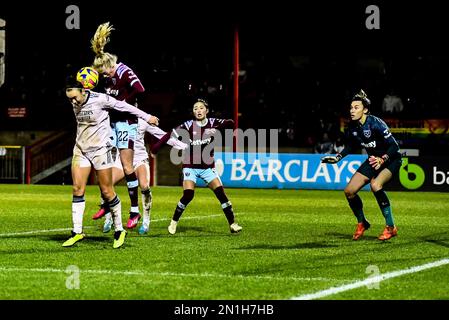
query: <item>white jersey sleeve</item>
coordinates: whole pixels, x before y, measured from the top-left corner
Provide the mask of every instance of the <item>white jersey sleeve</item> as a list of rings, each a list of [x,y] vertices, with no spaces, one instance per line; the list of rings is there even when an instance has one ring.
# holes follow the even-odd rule
[[[129,104],[124,101],[120,101],[110,96],[106,95],[107,99],[107,103],[106,101],[105,106],[106,109],[110,109],[122,112],[127,112],[131,114],[148,122],[151,116],[151,115]]]
[[[149,158],[145,144],[145,126],[149,124],[140,118],[139,117],[138,122],[137,135],[134,144],[134,163],[142,161]]]

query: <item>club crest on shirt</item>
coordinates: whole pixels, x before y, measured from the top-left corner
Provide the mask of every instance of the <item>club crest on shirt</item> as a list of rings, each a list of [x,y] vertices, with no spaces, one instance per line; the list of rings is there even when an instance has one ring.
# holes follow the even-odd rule
[[[371,131],[369,130],[363,130],[364,135],[367,139],[368,138],[371,136]]]

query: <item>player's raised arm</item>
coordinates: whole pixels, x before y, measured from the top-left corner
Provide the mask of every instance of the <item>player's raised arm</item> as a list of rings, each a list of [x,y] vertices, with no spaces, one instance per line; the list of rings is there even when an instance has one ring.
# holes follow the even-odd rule
[[[213,127],[217,129],[222,129],[233,128],[234,124],[234,120],[230,119],[219,119],[213,118],[214,122]]]
[[[117,100],[112,97],[105,95],[108,102],[104,104],[107,109],[111,109],[116,110],[122,112],[127,112],[135,116],[144,120],[148,123],[152,125],[156,125],[156,127],[159,123],[159,119],[158,118],[147,113],[123,101],[121,101]]]
[[[183,124],[169,131],[163,136],[162,136],[158,142],[153,145],[151,149],[151,153],[156,154],[164,144],[169,144],[168,141],[172,139],[178,141],[179,135],[177,131],[177,130],[182,129],[186,130],[185,124]],[[186,146],[187,148],[187,143]]]

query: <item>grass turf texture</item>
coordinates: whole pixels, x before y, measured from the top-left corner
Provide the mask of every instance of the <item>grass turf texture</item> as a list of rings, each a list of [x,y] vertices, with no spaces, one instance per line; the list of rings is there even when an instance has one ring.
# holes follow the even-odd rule
[[[168,235],[167,227],[182,191],[180,187],[154,187],[150,234],[143,236],[137,234],[137,228],[129,231],[124,247],[117,250],[112,249],[113,233],[103,234],[102,229],[103,219],[94,221],[90,218],[98,209],[99,195],[97,186],[89,186],[86,192],[86,208],[84,220],[86,239],[69,248],[62,248],[62,243],[70,236],[71,220],[71,186],[46,186],[0,185],[0,284],[0,299],[201,299],[250,299],[288,299],[365,279],[373,274],[366,270],[378,270],[382,274],[440,260],[449,257],[449,193],[388,192],[400,235],[387,242],[381,242],[376,239],[384,227],[384,220],[373,195],[367,192],[360,192],[366,215],[372,226],[359,241],[351,241],[356,222],[341,191],[225,189],[233,204],[237,220],[243,227],[242,233],[235,235],[230,233],[226,220],[218,202],[209,189],[196,189],[195,196],[180,221],[176,235]],[[373,288],[362,287],[326,297],[323,299],[448,299],[449,265],[439,267],[383,281]],[[124,225],[128,219],[129,200],[125,187],[116,187],[122,201]],[[72,272],[72,268],[80,271],[79,276]]]

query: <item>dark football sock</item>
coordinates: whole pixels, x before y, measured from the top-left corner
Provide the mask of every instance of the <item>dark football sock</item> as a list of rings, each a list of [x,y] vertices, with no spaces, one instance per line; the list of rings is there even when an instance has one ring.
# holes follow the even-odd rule
[[[360,223],[366,221],[366,219],[363,212],[363,204],[360,197],[356,193],[355,197],[351,198],[347,198],[349,205],[352,210],[354,214],[357,219],[358,223]]]
[[[186,207],[194,197],[194,190],[190,189],[187,189],[183,191],[183,195],[182,197],[178,203],[174,213],[173,216],[172,220],[176,221],[180,221],[179,220]]]
[[[388,226],[394,226],[394,221],[392,212],[390,202],[387,195],[383,189],[373,192],[373,193],[376,198],[377,201],[383,215],[385,219],[387,227]]]
[[[135,173],[134,172],[128,175],[124,175],[127,182],[128,191],[130,199],[131,205],[131,207],[138,207],[138,181]]]
[[[220,202],[224,213],[230,225],[235,221],[234,213],[232,208],[232,204],[228,199],[226,195],[222,186],[215,188],[214,192],[217,198]]]

